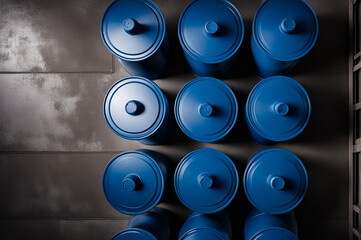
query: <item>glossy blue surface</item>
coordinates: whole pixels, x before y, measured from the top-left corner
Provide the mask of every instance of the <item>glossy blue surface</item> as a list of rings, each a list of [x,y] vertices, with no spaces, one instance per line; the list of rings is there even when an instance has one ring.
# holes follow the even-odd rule
[[[252,32],[251,47],[257,71],[260,77],[267,77],[286,73],[293,68],[298,61],[311,50],[316,42],[318,35],[318,21],[315,13],[310,5],[305,0],[266,0],[259,8],[254,18]]]
[[[164,209],[160,208],[155,208],[144,214],[135,216],[133,216],[129,221],[127,229],[120,232],[113,237],[112,240],[170,240],[170,236],[172,227],[172,220],[169,212]]]
[[[298,232],[296,220],[294,213],[292,212],[280,215],[273,215],[262,212],[256,209],[252,209],[248,215],[245,224],[244,230],[245,240],[298,240]]]
[[[175,173],[174,180],[175,189],[178,196],[182,203],[187,207],[192,210],[203,213],[212,213],[219,212],[230,204],[237,193],[239,181],[237,169],[232,161],[228,156],[221,152],[213,149],[207,149],[206,148],[196,150],[186,155],[178,165]]]
[[[136,215],[144,213],[155,207],[166,193],[170,179],[168,179],[169,175],[169,166],[163,156],[151,150],[137,150],[124,152],[114,157],[109,163],[105,169],[103,176],[103,190],[106,198],[113,208],[124,214],[132,215]]]
[[[277,142],[289,140],[299,135],[305,128],[309,120],[311,113],[311,105],[309,97],[304,88],[296,81],[290,78],[282,76],[274,76],[261,81],[254,87],[249,95],[246,103],[245,112],[246,121],[253,140],[260,144],[270,144]]]
[[[101,24],[101,33],[103,41],[106,46],[120,61],[129,73],[133,75],[142,76],[151,79],[159,78],[165,72],[169,58],[170,49],[168,39],[166,32],[165,20],[159,8],[151,0],[116,0],[111,3],[105,12]]]
[[[244,34],[244,24],[241,16],[237,9],[229,2],[224,0],[194,0],[184,10],[180,18],[178,26],[178,31],[179,39],[183,49],[186,58],[193,72],[199,76],[210,76],[215,77],[224,75],[228,72],[238,55],[240,47],[242,43]]]
[[[237,100],[232,90],[223,82],[217,79],[208,77],[201,77],[193,80],[187,83],[179,92],[176,99],[174,109],[176,119],[179,126],[186,135],[195,140],[203,142],[216,142],[222,140],[232,129],[236,122],[238,114],[238,107]]]
[[[167,99],[158,86],[153,82],[144,78],[138,77],[129,77],[120,80],[111,87],[105,97],[103,109],[104,116],[107,123],[114,133],[126,139],[133,140],[137,140],[144,144],[152,145],[160,143],[164,141],[169,131],[169,107]]]
[[[232,228],[231,221],[230,217],[227,212],[222,211],[218,213],[210,215],[203,214],[196,212],[191,213],[182,227],[179,234],[178,240],[232,240]]]
[[[272,214],[280,214],[288,212],[294,209],[302,200],[307,192],[308,182],[308,178],[306,170],[301,160],[294,154],[288,151],[281,149],[265,149],[257,152],[251,157],[247,165],[244,175],[243,183],[246,195],[251,203],[258,209],[264,212]]]

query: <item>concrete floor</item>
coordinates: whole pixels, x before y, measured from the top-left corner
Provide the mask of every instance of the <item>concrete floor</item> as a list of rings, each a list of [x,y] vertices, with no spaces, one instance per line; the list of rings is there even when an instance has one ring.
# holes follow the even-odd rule
[[[111,1],[89,0],[0,0],[0,223],[0,239],[8,240],[21,239],[86,239],[91,240],[108,239],[126,226],[128,217],[112,209],[103,196],[101,184],[102,173],[108,161],[119,152],[143,148],[152,149],[164,154],[175,166],[185,154],[193,150],[204,147],[211,147],[225,152],[235,161],[242,176],[249,155],[263,147],[252,142],[246,130],[242,107],[250,90],[260,80],[251,72],[249,47],[252,19],[262,0],[230,1],[237,6],[245,21],[246,35],[237,69],[232,76],[224,80],[236,93],[240,107],[240,117],[229,141],[221,144],[198,143],[189,139],[175,126],[172,139],[166,145],[146,146],[136,142],[121,139],[108,128],[102,114],[102,102],[108,88],[116,81],[129,75],[106,49],[101,40],[99,29],[102,14]],[[348,1],[332,0],[327,1],[309,0],[319,18],[320,34],[316,46],[289,75],[305,86],[311,98],[313,112],[308,126],[304,132],[294,140],[272,146],[289,150],[300,156],[309,172],[309,190],[304,200],[296,211],[301,239],[346,239],[348,232],[348,49]],[[165,16],[173,50],[174,59],[168,77],[155,81],[173,103],[177,93],[184,84],[195,77],[185,63],[177,37],[177,22],[182,10],[191,0],[154,0]],[[238,195],[232,205],[234,224],[234,239],[242,239],[243,221],[249,207],[241,187]],[[175,198],[172,203],[163,205],[176,211],[182,220],[187,212]]]

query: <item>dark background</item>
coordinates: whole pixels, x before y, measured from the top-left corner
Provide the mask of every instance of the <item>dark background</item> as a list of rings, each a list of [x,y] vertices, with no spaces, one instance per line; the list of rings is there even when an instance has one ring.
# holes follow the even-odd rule
[[[245,128],[243,109],[248,92],[260,79],[252,73],[249,47],[252,19],[262,0],[232,0],[245,20],[246,32],[239,61],[232,75],[224,81],[235,91],[240,107],[239,121],[229,140],[221,144],[198,143],[189,139],[175,127],[168,145],[148,146],[119,138],[108,128],[102,114],[102,102],[108,88],[115,82],[129,75],[120,64],[107,50],[101,40],[99,29],[102,14],[111,1],[91,0],[0,0],[0,216],[0,239],[107,239],[126,227],[128,217],[112,209],[103,196],[101,184],[102,173],[109,160],[119,152],[143,148],[155,150],[165,155],[175,165],[190,151],[204,147],[214,148],[223,151],[234,160],[242,177],[248,157],[256,151],[263,148],[251,141]],[[303,133],[294,140],[273,146],[292,151],[303,160],[309,175],[309,190],[304,200],[296,210],[301,239],[346,239],[348,226],[348,48],[348,0],[308,0],[318,15],[320,30],[318,41],[313,49],[288,76],[300,82],[309,93],[312,104],[312,115],[308,126]],[[154,0],[165,16],[173,50],[173,62],[168,77],[155,81],[173,103],[177,93],[184,84],[195,77],[185,63],[177,37],[177,24],[179,16],[190,0]],[[234,222],[234,239],[242,239],[243,220],[249,206],[240,185],[239,194],[231,206]],[[175,210],[181,221],[188,212],[174,199],[172,204],[162,205]]]

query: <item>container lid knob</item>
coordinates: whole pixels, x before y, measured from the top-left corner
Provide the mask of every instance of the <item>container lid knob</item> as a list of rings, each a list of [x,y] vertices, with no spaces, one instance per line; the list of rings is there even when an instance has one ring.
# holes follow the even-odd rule
[[[124,189],[129,192],[139,189],[140,185],[141,185],[141,181],[139,177],[140,176],[138,176],[134,174],[128,174],[124,179],[122,184]]]
[[[289,105],[287,103],[283,102],[277,102],[274,106],[274,111],[277,115],[284,116],[288,114],[289,110]]]
[[[136,33],[136,31],[138,23],[137,21],[131,18],[127,18],[123,21],[123,25],[122,23],[124,29],[127,33],[134,34]]]
[[[268,177],[268,183],[271,188],[275,190],[282,190],[285,186],[285,182],[284,178],[281,177],[277,175],[272,175]]]
[[[199,105],[198,110],[201,116],[206,117],[210,117],[212,115],[213,111],[213,106],[207,103],[204,103]]]
[[[291,33],[296,27],[296,22],[291,18],[284,18],[280,26],[281,30],[286,33]]]
[[[218,31],[219,30],[219,26],[215,21],[209,20],[211,21],[207,21],[205,25],[205,29],[207,33],[211,35],[215,35]]]
[[[133,115],[133,116],[138,115],[144,110],[144,106],[139,102],[134,100],[130,100],[132,101],[127,102],[125,106],[125,110],[128,114]]]
[[[212,188],[214,181],[212,176],[208,174],[200,174],[198,177],[198,182],[202,188],[207,189]]]

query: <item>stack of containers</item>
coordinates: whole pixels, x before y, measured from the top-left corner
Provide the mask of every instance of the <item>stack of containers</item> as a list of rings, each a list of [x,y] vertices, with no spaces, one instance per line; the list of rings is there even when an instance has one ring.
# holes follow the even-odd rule
[[[170,108],[166,97],[155,83],[147,79],[154,79],[164,75],[168,61],[170,49],[165,28],[165,20],[159,8],[152,2],[148,0],[116,0],[108,7],[103,16],[101,27],[101,31],[103,42],[113,54],[117,57],[128,72],[136,76],[121,79],[110,88],[104,99],[103,111],[106,122],[112,131],[121,137],[131,140],[137,140],[142,143],[150,145],[162,143],[167,137],[169,130]],[[104,194],[110,205],[119,212],[132,216],[128,224],[128,228],[115,235],[112,239],[117,240],[170,240],[173,221],[171,214],[166,210],[155,206],[164,200],[170,187],[171,180],[170,176],[171,172],[168,162],[163,156],[153,151],[140,149],[135,151],[126,151],[114,157],[107,166],[103,175],[103,188]]]
[[[315,44],[318,33],[318,24],[316,15],[310,5],[305,0],[266,0],[259,8],[254,18],[251,46],[256,69],[259,76],[267,78],[258,83],[252,90],[248,97],[245,109],[245,116],[249,130],[254,141],[260,144],[271,144],[292,139],[302,132],[310,119],[311,109],[311,104],[307,93],[303,87],[293,79],[278,75],[289,72],[301,58],[309,52]],[[280,149],[265,149],[257,152],[250,158],[245,171],[243,180],[246,196],[255,208],[249,214],[247,218],[244,231],[246,240],[257,239],[284,239],[297,240],[298,234],[296,220],[292,211],[302,200],[306,194],[308,183],[308,178],[306,170],[301,160],[291,152]]]
[[[104,13],[101,26],[101,32],[104,43],[119,60],[130,74],[137,75],[120,80],[111,87],[105,97],[103,110],[106,121],[111,130],[125,139],[136,140],[144,144],[159,144],[165,141],[169,133],[170,108],[166,97],[155,83],[146,78],[153,79],[164,76],[169,60],[170,48],[165,28],[165,20],[159,8],[149,0],[115,0]],[[266,78],[256,85],[249,95],[245,109],[246,122],[253,139],[260,144],[269,144],[292,139],[302,132],[309,120],[311,111],[310,100],[304,88],[293,79],[276,75],[286,73],[306,54],[311,50],[316,41],[318,33],[318,24],[316,16],[311,7],[303,0],[266,0],[258,10],[254,19],[251,46],[256,69],[259,75]],[[185,57],[194,73],[201,77],[188,82],[178,93],[174,107],[174,112],[178,125],[185,134],[196,141],[215,143],[223,141],[232,130],[237,120],[238,106],[235,94],[225,83],[215,78],[227,75],[239,54],[244,35],[244,25],[241,15],[231,3],[225,0],[194,0],[184,10],[178,23],[178,35]],[[113,158],[106,167],[103,177],[103,188],[104,194],[111,206],[120,212],[132,216],[127,229],[114,236],[114,240],[169,240],[172,227],[172,219],[166,210],[156,207],[165,198],[170,187],[170,169],[167,160],[158,153],[148,150],[125,151]],[[254,154],[250,159],[244,174],[243,183],[247,198],[255,207],[247,218],[245,228],[245,239],[297,239],[297,225],[292,211],[302,200],[307,190],[308,179],[306,170],[301,160],[293,153],[280,149],[265,149]],[[179,240],[190,240],[213,239],[232,240],[231,219],[225,209],[232,201],[237,193],[239,182],[238,172],[233,162],[225,153],[212,149],[198,149],[185,156],[178,165],[174,175],[174,189],[180,201],[193,212],[189,215],[178,236]]]

